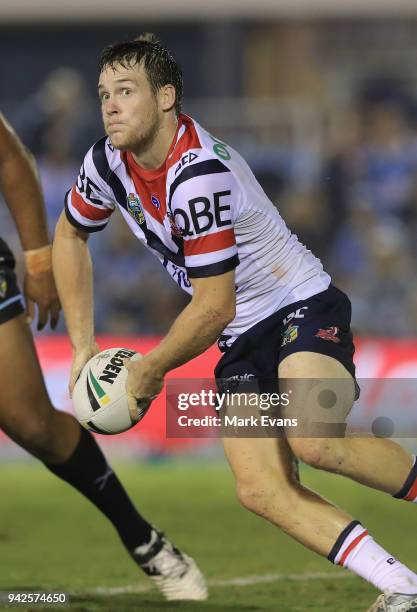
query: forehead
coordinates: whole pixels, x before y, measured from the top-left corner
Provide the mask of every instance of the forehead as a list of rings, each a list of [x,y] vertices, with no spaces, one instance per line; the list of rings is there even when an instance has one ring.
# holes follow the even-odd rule
[[[98,84],[99,86],[109,86],[124,81],[131,81],[135,83],[141,83],[147,80],[146,72],[142,63],[129,64],[123,65],[119,63],[112,66],[106,66],[100,74]]]

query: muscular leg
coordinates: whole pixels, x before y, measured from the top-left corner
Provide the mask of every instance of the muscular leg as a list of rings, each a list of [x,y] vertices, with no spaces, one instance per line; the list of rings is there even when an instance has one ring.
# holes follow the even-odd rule
[[[296,475],[294,457],[285,438],[225,438],[223,442],[226,455],[235,477],[238,499],[244,507],[278,526],[289,535],[315,552],[327,556],[339,535],[353,519],[349,515],[301,484]]]
[[[0,325],[0,370],[2,374],[2,383],[0,387],[0,428],[22,447],[46,463],[56,464],[65,462],[72,454],[78,443],[80,436],[80,427],[76,419],[69,414],[57,411],[52,406],[47,393],[35,351],[31,333],[22,315]]]
[[[238,498],[245,507],[273,523],[313,551],[327,557],[332,563],[344,566],[371,583],[380,590],[406,594],[412,596],[417,593],[417,576],[378,545],[359,522],[354,520],[347,514],[299,483],[293,467],[293,455],[286,439],[260,438],[225,438],[224,443],[225,452],[236,479]]]
[[[321,437],[294,437],[288,429],[288,441],[295,455],[304,462],[316,468],[344,475],[360,483],[393,495],[401,489],[409,474],[413,463],[411,455],[399,445],[390,440],[376,438],[340,437],[325,438]],[[353,380],[343,365],[336,360],[327,356],[309,352],[298,352],[287,357],[281,362],[278,372],[281,392],[285,391],[285,387],[293,389],[286,416],[299,415],[300,420],[319,421],[326,419],[331,421],[333,408],[324,408],[318,404],[316,394],[309,379],[325,381],[326,390],[333,391],[337,399],[335,421],[344,422],[353,404]]]

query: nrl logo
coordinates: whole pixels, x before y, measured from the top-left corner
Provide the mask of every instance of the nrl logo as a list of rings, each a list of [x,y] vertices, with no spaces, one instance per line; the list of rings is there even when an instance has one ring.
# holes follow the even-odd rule
[[[101,360],[110,358],[111,357],[111,353],[110,352],[106,352],[97,356],[95,360],[97,364],[98,363],[101,361]]]
[[[130,193],[127,197],[127,210],[134,220],[140,225],[145,222],[145,218],[143,209],[141,201],[139,197],[133,193]]]
[[[281,348],[289,344],[297,339],[299,326],[291,324],[290,324],[287,329],[281,335],[283,339],[281,344]]]

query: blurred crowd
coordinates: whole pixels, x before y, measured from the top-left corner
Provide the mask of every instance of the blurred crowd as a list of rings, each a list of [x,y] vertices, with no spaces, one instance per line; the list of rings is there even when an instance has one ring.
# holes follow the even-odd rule
[[[216,136],[229,142],[246,157],[264,188],[293,232],[320,258],[338,286],[348,293],[353,305],[353,326],[357,334],[401,337],[417,334],[417,102],[403,80],[386,76],[364,81],[352,97],[350,104],[319,111],[314,120],[317,138],[314,147],[299,128],[296,142],[289,140],[285,120],[268,129],[247,121],[244,126],[217,122],[215,109],[206,122],[202,109],[198,118],[206,127],[214,129]],[[62,208],[64,194],[73,184],[85,152],[102,134],[98,105],[89,95],[82,75],[72,68],[60,68],[51,72],[36,92],[9,117],[22,140],[36,155],[44,190],[51,234]],[[161,334],[166,332],[173,319],[186,303],[188,299],[164,271],[154,256],[147,252],[130,233],[120,215],[115,214],[105,232],[92,237],[91,246],[95,267],[95,299],[97,331],[103,333]],[[277,96],[274,103],[277,115],[282,116],[280,105],[285,103]],[[216,111],[221,115],[221,101]],[[210,109],[217,108],[215,99]]]

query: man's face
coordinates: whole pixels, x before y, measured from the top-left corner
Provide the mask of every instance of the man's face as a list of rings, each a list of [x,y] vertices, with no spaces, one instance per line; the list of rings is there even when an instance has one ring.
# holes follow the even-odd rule
[[[151,144],[160,124],[158,109],[158,101],[152,90],[143,65],[136,64],[126,68],[119,64],[114,67],[107,67],[101,72],[98,84],[104,127],[114,147],[121,150],[129,150],[139,154],[145,150]]]

